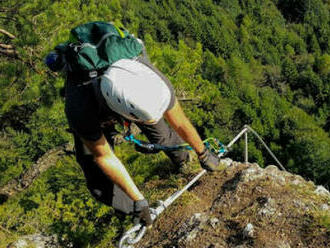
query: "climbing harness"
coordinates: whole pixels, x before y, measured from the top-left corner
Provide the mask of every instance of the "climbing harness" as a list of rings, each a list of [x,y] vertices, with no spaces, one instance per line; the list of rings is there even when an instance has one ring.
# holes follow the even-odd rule
[[[245,125],[241,132],[226,146],[220,143],[217,139],[211,138],[204,141],[204,142],[212,152],[215,152],[219,158],[229,151],[232,146],[245,134],[245,162],[248,163],[248,138],[247,134],[250,132],[256,136],[260,142],[264,145],[266,149],[279,165],[281,169],[285,171],[284,167],[279,161],[259,135],[249,125]],[[185,187],[180,190],[176,192],[164,201],[158,201],[158,205],[157,209],[151,208],[150,209],[151,216],[153,221],[167,208],[179,197],[189,188],[201,177],[206,173],[206,170],[204,169],[189,182]],[[147,229],[148,228],[140,223],[134,226],[126,232],[124,233],[119,242],[119,248],[134,248],[133,245],[140,241],[144,235]],[[138,145],[145,143],[151,147],[164,148],[159,150],[170,149],[174,149],[173,147],[169,147],[163,146],[158,147],[156,144],[151,144],[144,142],[135,139],[133,135],[127,135],[127,140],[131,141]],[[176,149],[188,149],[188,144],[183,144],[176,147],[175,145]]]

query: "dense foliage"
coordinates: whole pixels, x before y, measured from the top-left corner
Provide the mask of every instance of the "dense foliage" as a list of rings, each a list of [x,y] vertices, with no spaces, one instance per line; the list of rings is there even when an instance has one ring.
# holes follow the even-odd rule
[[[183,103],[184,108],[202,136],[216,136],[224,142],[229,142],[244,124],[249,124],[263,136],[287,169],[326,186],[330,185],[330,17],[330,5],[328,0],[229,0],[165,0],[57,0],[2,0],[0,8],[0,27],[17,37],[15,38],[0,32],[0,156],[0,186],[27,169],[46,151],[71,139],[65,129],[67,125],[63,111],[64,103],[59,93],[64,84],[64,78],[47,70],[43,63],[43,57],[58,43],[67,40],[70,29],[79,24],[93,20],[112,21],[127,28],[145,41],[151,61],[172,81],[179,96],[196,100]],[[33,189],[19,200],[21,207],[15,210],[14,218],[7,219],[9,215],[4,215],[12,205],[0,209],[0,218],[7,228],[21,232],[29,232],[33,230],[55,231],[82,247],[92,241],[97,242],[105,237],[95,233],[95,228],[102,226],[103,221],[110,219],[114,227],[119,226],[117,218],[111,219],[111,211],[89,199],[82,182],[81,175],[72,159],[67,159],[43,177]],[[135,154],[125,160],[138,183],[142,183],[160,170],[147,167],[140,168],[142,156]],[[250,139],[250,160],[263,164],[274,163],[256,140]],[[241,160],[242,144],[238,144],[230,155],[234,160]],[[104,230],[104,234],[111,238],[117,235],[115,230]],[[77,232],[73,223],[82,223],[83,228]],[[120,152],[124,154],[132,151],[122,146]],[[37,220],[37,213],[49,218]],[[163,157],[154,157],[155,161],[163,161]],[[23,225],[25,218],[29,220],[29,225]],[[66,185],[73,185],[74,193]],[[55,210],[54,214],[48,213],[49,209]],[[14,198],[10,204],[18,204]]]

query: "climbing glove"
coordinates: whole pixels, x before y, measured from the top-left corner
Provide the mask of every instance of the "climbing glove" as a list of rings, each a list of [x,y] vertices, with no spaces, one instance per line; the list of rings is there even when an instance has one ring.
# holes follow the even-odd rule
[[[134,202],[134,215],[140,223],[141,221],[143,225],[144,224],[148,227],[150,227],[152,225],[153,221],[150,214],[149,205],[147,200],[145,199],[141,200],[139,200]]]
[[[223,169],[223,168],[220,164],[220,160],[217,156],[212,153],[206,148],[205,148],[203,152],[200,154],[198,156],[202,169],[203,168],[209,171],[218,171]]]

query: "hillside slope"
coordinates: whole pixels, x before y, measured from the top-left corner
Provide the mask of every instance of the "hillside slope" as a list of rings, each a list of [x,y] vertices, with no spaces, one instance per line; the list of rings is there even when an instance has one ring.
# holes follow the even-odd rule
[[[150,59],[155,66],[166,75],[173,84],[178,97],[188,99],[183,105],[185,111],[203,138],[214,136],[225,142],[245,124],[249,124],[267,140],[272,141],[271,147],[283,163],[287,165],[287,169],[326,187],[330,186],[330,137],[330,69],[330,5],[328,0],[267,0],[263,1],[247,0],[203,0],[152,0],[87,0],[54,1],[50,0],[2,0],[0,10],[0,173],[0,186],[7,184],[12,178],[17,177],[32,166],[42,154],[55,147],[70,141],[70,135],[65,131],[67,124],[64,112],[64,102],[59,93],[64,84],[64,77],[49,71],[44,64],[44,58],[58,43],[67,41],[71,28],[83,23],[96,20],[111,21],[127,29],[145,42]],[[252,139],[250,155],[261,166],[269,164],[270,158],[262,154],[261,148]],[[234,148],[235,158],[239,160],[243,159],[238,148]]]
[[[256,164],[241,164],[228,158],[223,160],[226,167],[222,172],[210,173],[206,174],[166,210],[153,225],[153,227],[135,247],[139,248],[176,247],[217,248],[270,247],[275,248],[304,247],[316,248],[329,247],[330,241],[330,194],[323,186],[316,186],[313,182],[304,180],[301,176],[278,170],[275,166],[271,165],[263,169]],[[36,190],[40,192],[40,187],[49,187],[41,181],[48,177],[46,173],[39,178],[30,189],[2,206],[3,218],[8,219],[6,224],[10,229],[5,229],[0,225],[0,247],[20,248],[29,247],[94,247],[107,248],[115,246],[128,223],[108,208],[92,202],[83,188],[76,192],[76,197],[74,205],[78,205],[79,211],[71,207],[71,203],[62,202],[62,198],[69,198],[69,193],[65,191],[61,192],[58,197],[38,203],[31,200]],[[189,182],[200,169],[199,166],[189,172],[168,176],[163,176],[149,180],[144,186],[145,194],[154,207],[157,200],[164,200]],[[67,175],[61,164],[50,170],[61,170]],[[13,205],[17,205],[16,212],[11,211]],[[80,171],[75,169],[75,173],[80,177]],[[164,172],[170,169],[163,165]],[[46,210],[48,215],[42,216]],[[86,199],[81,202],[78,198]],[[4,242],[7,236],[9,241]]]
[[[263,169],[256,164],[243,164],[234,162],[222,173],[208,174],[184,197],[184,201],[180,201],[172,206],[156,223],[151,231],[137,247],[194,247],[198,248],[205,247],[210,248],[241,247],[270,247],[274,248],[299,247],[330,247],[330,231],[328,222],[328,229],[323,225],[330,217],[329,213],[330,195],[323,187],[317,187],[311,182],[307,182],[299,176],[278,170],[276,166],[269,166]],[[155,187],[154,182],[150,182],[150,187]]]
[[[87,190],[84,177],[73,156],[64,155],[43,173],[50,164],[48,160],[39,159],[57,147],[72,141],[72,135],[66,131],[68,124],[64,113],[65,101],[61,95],[65,79],[61,74],[50,72],[44,64],[44,58],[58,43],[67,41],[71,29],[77,25],[94,20],[112,21],[144,40],[151,62],[170,79],[173,85],[187,115],[203,138],[215,137],[227,144],[247,123],[260,134],[288,170],[329,189],[330,179],[330,0],[202,0],[68,0],[64,1],[44,0],[1,0],[0,14],[0,248],[28,235],[27,239],[45,237],[45,240],[54,240],[54,247],[103,248],[113,247],[125,228],[131,224],[131,218],[115,213],[113,209],[95,201]],[[221,174],[207,175],[164,214],[141,244],[147,247],[266,247],[324,247],[329,241],[329,197],[313,194],[317,186],[298,177],[279,172],[271,167],[266,170],[251,169],[236,162]],[[165,198],[189,181],[190,175],[174,174],[175,168],[163,154],[146,156],[138,153],[128,144],[116,148],[116,153],[150,202]],[[272,161],[256,139],[249,139],[249,159],[263,167]],[[230,156],[239,162],[242,158],[243,141],[234,146]],[[253,235],[242,235],[245,227],[252,228]],[[39,172],[34,165],[46,165]]]

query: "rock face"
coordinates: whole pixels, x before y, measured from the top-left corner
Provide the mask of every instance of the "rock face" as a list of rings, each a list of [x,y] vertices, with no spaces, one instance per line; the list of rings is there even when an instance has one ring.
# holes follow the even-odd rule
[[[56,248],[60,247],[57,237],[55,235],[51,236],[45,236],[41,234],[35,234],[33,235],[27,235],[20,238],[20,239],[13,243],[8,245],[7,248],[27,248],[31,247],[36,248]]]
[[[200,248],[291,248],[295,247],[312,248],[330,248],[330,195],[328,190],[321,186],[316,186],[311,182],[305,181],[302,177],[283,171],[272,165],[263,169],[256,164],[245,164],[234,162],[230,159],[222,159],[224,170],[220,172],[207,173],[161,215],[140,242],[133,247],[138,248],[179,248],[183,247]],[[7,246],[7,248],[27,248],[31,247],[40,248],[46,247],[50,248],[61,247],[56,236],[45,236],[41,234],[22,236],[15,242]],[[158,185],[156,181],[150,181],[145,186],[153,189],[163,187],[162,182]],[[194,175],[186,174],[180,177],[184,186]],[[63,247],[73,247],[71,244]]]
[[[153,228],[136,247],[160,247],[225,248],[243,248],[252,247],[275,248],[308,247],[315,248],[330,247],[330,224],[321,220],[329,218],[329,206],[330,198],[329,193],[325,188],[306,181],[302,177],[279,170],[276,166],[270,165],[264,169],[255,164],[243,164],[225,160],[226,169],[222,172],[205,175],[193,189],[186,193],[189,199],[173,205],[156,221]]]

